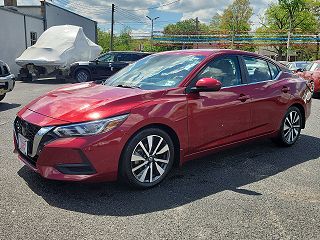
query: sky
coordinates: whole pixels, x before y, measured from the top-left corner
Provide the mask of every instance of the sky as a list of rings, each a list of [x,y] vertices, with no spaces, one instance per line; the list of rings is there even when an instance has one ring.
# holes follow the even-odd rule
[[[233,0],[148,0],[47,0],[48,2],[52,2],[57,5],[68,9],[97,21],[100,28],[104,30],[109,30],[111,23],[111,5],[113,2],[116,6],[115,17],[115,29],[117,33],[127,26],[131,28],[134,34],[141,35],[150,33],[151,29],[151,21],[146,18],[146,16],[150,16],[152,18],[159,17],[155,22],[154,31],[161,31],[167,24],[176,22],[185,19],[198,17],[201,22],[209,23],[212,17],[217,13],[221,13]],[[254,10],[254,15],[251,20],[254,28],[256,28],[259,24],[259,15],[262,15],[270,3],[278,1],[276,0],[250,0],[251,4]],[[39,5],[39,0],[18,0],[18,5]],[[0,0],[0,4],[3,4],[3,0]]]

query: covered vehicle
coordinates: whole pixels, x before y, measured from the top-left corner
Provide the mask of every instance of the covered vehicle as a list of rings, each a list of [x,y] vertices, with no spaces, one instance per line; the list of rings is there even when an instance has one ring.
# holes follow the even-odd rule
[[[41,74],[48,74],[53,73],[57,70],[62,71],[68,70],[71,64],[78,61],[87,61],[92,60],[98,57],[102,50],[103,49],[86,37],[81,27],[70,25],[63,25],[61,26],[54,26],[45,31],[34,45],[25,50],[20,57],[16,59],[16,63],[22,67],[23,67],[19,75],[22,79],[26,78],[29,80],[31,74],[34,73],[37,77]]]
[[[15,85],[15,76],[12,74],[11,73],[9,68],[7,64],[1,61],[0,62],[0,101],[4,99],[4,98],[8,92],[12,91]]]

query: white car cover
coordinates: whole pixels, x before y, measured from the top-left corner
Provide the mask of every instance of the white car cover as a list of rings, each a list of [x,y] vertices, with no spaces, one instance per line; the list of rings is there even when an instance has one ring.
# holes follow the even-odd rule
[[[72,63],[80,61],[89,61],[98,57],[102,50],[100,46],[95,44],[91,40],[87,38],[83,31],[82,27],[70,25],[64,25],[60,26],[54,26],[48,29],[43,33],[35,44],[24,51],[20,57],[16,59],[16,63],[21,66],[29,64],[33,64],[37,66],[50,67],[65,68],[69,67]]]

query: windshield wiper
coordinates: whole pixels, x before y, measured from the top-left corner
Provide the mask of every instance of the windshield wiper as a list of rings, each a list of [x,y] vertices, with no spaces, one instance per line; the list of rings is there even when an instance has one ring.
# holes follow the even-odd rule
[[[134,86],[124,85],[117,85],[116,87],[126,88],[137,89],[142,89],[138,86]]]

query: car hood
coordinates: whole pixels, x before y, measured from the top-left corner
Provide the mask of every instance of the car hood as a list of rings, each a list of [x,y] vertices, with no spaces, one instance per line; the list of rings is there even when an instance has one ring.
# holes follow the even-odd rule
[[[163,92],[159,91],[148,91],[137,89],[123,88],[106,86],[101,84],[89,83],[82,84],[76,84],[58,89],[36,99],[25,107],[32,111],[45,116],[62,121],[71,123],[88,121],[110,117],[127,113],[136,106],[161,96]]]

